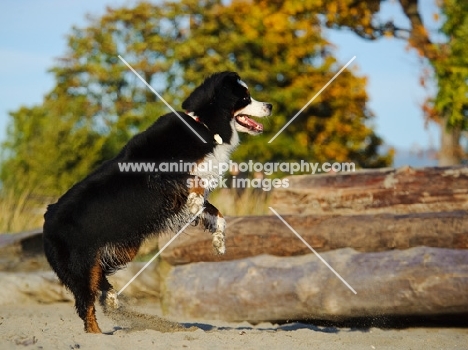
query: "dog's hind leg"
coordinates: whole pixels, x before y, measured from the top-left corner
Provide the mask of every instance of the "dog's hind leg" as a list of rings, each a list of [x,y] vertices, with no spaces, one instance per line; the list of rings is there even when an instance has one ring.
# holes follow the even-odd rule
[[[101,292],[100,303],[104,310],[106,312],[112,309],[116,309],[119,307],[118,294],[108,280],[106,276],[118,270],[134,259],[134,258],[138,252],[139,244],[134,243],[119,246],[113,245],[115,246],[110,245],[103,247],[100,252],[100,259],[101,266],[105,266],[102,270],[102,276],[101,276],[99,288]]]
[[[105,313],[111,309],[116,309],[119,307],[118,296],[117,292],[109,282],[106,277],[104,273],[103,273],[100,285],[101,295],[101,296],[99,301]]]
[[[97,258],[94,264],[88,270],[86,274],[80,275],[70,287],[71,290],[75,297],[75,306],[79,316],[84,322],[85,331],[89,333],[102,333],[98,325],[95,314],[95,307],[94,305],[102,279],[102,268]]]
[[[98,259],[90,262],[83,258],[83,253],[75,251],[73,252],[69,251],[68,246],[62,238],[45,231],[44,238],[44,251],[51,266],[61,281],[73,294],[75,298],[75,307],[78,314],[84,323],[86,332],[95,333],[102,333],[96,321],[94,304],[98,289],[101,280],[102,270]]]

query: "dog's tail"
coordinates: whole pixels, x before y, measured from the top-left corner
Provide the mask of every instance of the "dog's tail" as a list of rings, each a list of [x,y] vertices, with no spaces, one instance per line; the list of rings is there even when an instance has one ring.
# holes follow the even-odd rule
[[[64,237],[57,233],[57,226],[61,226],[55,224],[56,218],[56,205],[53,204],[48,205],[46,213],[44,214],[43,237],[43,247],[45,255],[49,264],[63,284],[68,287],[70,286],[70,279],[67,268],[70,257],[70,252],[67,243],[63,241]]]
[[[60,238],[56,235],[51,235],[48,230],[44,230],[43,239],[43,246],[45,255],[49,264],[57,275],[60,280],[64,285],[68,287],[70,286],[70,282],[67,276],[67,271],[66,267],[68,262],[68,258],[63,259],[67,253],[67,249],[66,245],[62,243]]]

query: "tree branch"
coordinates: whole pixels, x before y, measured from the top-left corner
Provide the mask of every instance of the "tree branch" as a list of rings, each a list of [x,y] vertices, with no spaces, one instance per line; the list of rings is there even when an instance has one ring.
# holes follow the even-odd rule
[[[421,56],[425,57],[430,60],[436,59],[437,55],[437,51],[435,46],[430,39],[427,31],[425,27],[418,9],[418,0],[398,0],[401,6],[404,13],[410,22],[411,26],[410,34],[408,40],[410,45],[418,51]]]
[[[372,41],[379,39],[385,36],[391,36],[400,39],[408,40],[410,36],[411,31],[412,30],[398,27],[391,21],[380,24],[376,26],[371,27],[372,31],[371,33],[367,32],[365,28],[359,27],[350,27],[351,30],[357,35],[363,39],[367,40]]]

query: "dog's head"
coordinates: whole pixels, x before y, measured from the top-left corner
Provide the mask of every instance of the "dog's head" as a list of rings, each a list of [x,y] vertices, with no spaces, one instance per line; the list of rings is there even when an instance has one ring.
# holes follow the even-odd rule
[[[213,133],[221,135],[223,140],[230,140],[233,132],[237,131],[257,135],[263,132],[263,125],[255,121],[250,117],[265,117],[270,115],[272,110],[272,104],[256,101],[250,96],[250,92],[246,84],[242,81],[237,73],[231,72],[221,72],[213,75],[206,79],[200,86],[195,89],[187,99],[183,102],[182,107],[188,112],[198,117],[200,121],[206,125]]]

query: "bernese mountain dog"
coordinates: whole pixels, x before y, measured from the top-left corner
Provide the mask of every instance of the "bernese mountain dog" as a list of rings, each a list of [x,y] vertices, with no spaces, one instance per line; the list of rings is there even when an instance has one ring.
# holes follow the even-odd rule
[[[43,232],[44,250],[49,263],[61,281],[74,295],[77,313],[84,322],[85,332],[101,333],[95,314],[95,301],[100,293],[100,304],[105,308],[118,308],[117,294],[107,279],[108,275],[122,268],[135,257],[141,244],[147,237],[170,231],[176,232],[194,218],[195,214],[203,211],[191,224],[200,224],[213,234],[213,246],[218,255],[225,252],[224,240],[225,222],[219,210],[207,201],[207,195],[213,188],[202,184],[213,184],[212,179],[219,176],[215,165],[228,162],[231,153],[239,143],[238,131],[254,135],[263,132],[263,126],[249,117],[265,117],[271,114],[272,104],[254,101],[247,86],[235,72],[220,72],[212,75],[193,91],[181,106],[186,112],[170,113],[162,116],[145,131],[135,136],[127,143],[116,157],[105,162],[83,180],[72,187],[54,204],[49,205],[46,213]],[[212,166],[198,167],[191,171],[153,172],[121,172],[118,164],[150,162],[157,165],[166,162],[207,164]],[[193,181],[202,179],[208,181]]]

